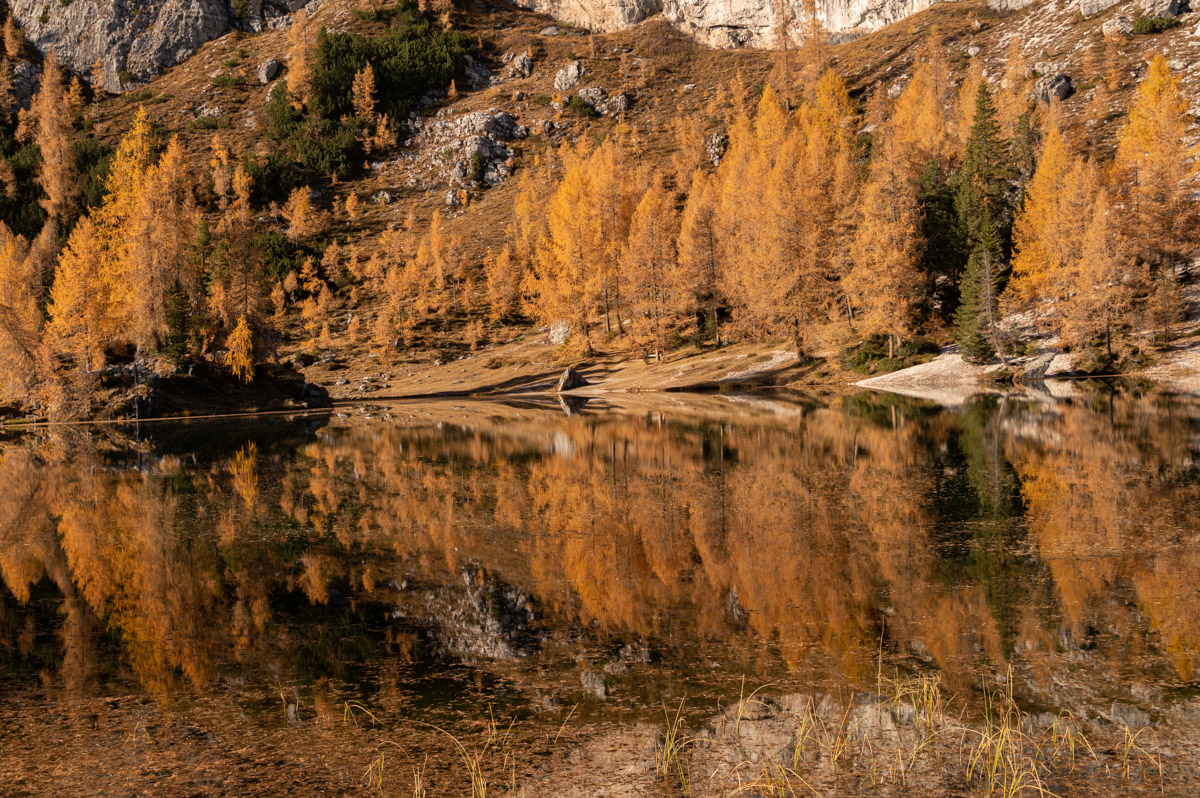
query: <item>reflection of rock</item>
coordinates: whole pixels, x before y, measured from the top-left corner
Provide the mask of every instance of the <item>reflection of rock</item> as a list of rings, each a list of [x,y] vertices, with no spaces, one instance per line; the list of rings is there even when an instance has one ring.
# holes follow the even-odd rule
[[[428,615],[423,619],[432,626],[438,652],[472,663],[484,660],[512,660],[526,656],[536,647],[537,637],[528,627],[534,617],[530,600],[518,588],[492,580],[483,572],[466,571],[463,575],[466,591],[456,587],[447,587],[428,596],[426,600]]]
[[[571,416],[576,415],[583,411],[589,401],[589,397],[582,396],[564,395],[560,394],[557,398],[560,406],[566,415]]]
[[[580,678],[582,687],[586,693],[599,700],[605,700],[608,695],[607,685],[603,674],[595,671],[582,671]]]
[[[1111,716],[1114,723],[1135,732],[1150,725],[1150,715],[1137,707],[1119,702],[1113,702],[1111,709]]]

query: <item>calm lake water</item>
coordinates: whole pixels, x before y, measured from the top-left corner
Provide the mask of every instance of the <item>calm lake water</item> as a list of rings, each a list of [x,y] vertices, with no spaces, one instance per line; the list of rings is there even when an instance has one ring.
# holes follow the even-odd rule
[[[39,430],[0,439],[0,795],[421,795],[479,795],[518,795],[767,794],[775,762],[793,794],[986,795],[988,785],[970,760],[1004,706],[1025,738],[1012,760],[1057,793],[1196,795],[1200,734],[1200,405],[1179,399],[1083,386],[1068,400],[980,397],[954,409],[876,394],[812,401],[781,397],[671,397],[620,408],[601,401],[570,408],[462,403],[360,407],[328,415]],[[684,750],[675,757],[668,732],[677,718]]]

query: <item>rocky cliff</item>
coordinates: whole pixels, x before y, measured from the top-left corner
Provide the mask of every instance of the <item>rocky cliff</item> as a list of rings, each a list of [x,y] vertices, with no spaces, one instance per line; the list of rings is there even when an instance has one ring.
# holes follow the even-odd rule
[[[307,0],[248,0],[178,0],[148,0],[137,5],[126,0],[69,0],[49,3],[44,0],[10,0],[9,9],[27,39],[42,53],[54,52],[66,68],[110,92],[121,92],[153,77],[162,69],[185,60],[204,43],[229,31],[235,24],[253,31],[286,24],[288,13],[305,5]]]
[[[775,47],[780,21],[786,21],[795,39],[802,38],[809,19],[808,3],[804,0],[687,0],[516,0],[519,6],[552,16],[567,23],[599,31],[611,31],[627,26],[659,12],[676,27],[703,43],[715,47]],[[848,39],[872,31],[929,7],[938,0],[815,0],[815,12],[819,22],[835,41]]]

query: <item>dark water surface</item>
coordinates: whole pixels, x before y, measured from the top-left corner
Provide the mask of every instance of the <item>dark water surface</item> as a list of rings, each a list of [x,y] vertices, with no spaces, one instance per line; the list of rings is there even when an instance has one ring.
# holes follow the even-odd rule
[[[569,415],[556,408],[466,404],[382,406],[312,417],[143,425],[140,429],[60,428],[0,438],[0,795],[414,795],[471,795],[473,761],[489,795],[764,794],[772,760],[820,794],[987,794],[969,757],[998,695],[1011,693],[1028,736],[1031,771],[1059,794],[1195,794],[1200,731],[1200,405],[1178,399],[1086,388],[1060,402],[982,396],[955,410],[872,394],[822,401],[714,396],[615,409],[595,402]],[[691,735],[685,778],[656,771],[666,729],[682,703],[680,728]],[[922,722],[959,753],[922,764]],[[1036,752],[1069,739],[1080,733],[1079,766]],[[935,685],[937,706],[910,697]]]

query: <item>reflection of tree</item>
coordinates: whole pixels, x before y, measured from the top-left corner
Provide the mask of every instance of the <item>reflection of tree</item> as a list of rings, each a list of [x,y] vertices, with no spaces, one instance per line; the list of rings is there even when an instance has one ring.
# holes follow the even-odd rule
[[[625,418],[557,417],[475,428],[349,427],[325,430],[298,446],[236,443],[224,456],[131,455],[110,444],[29,440],[0,448],[0,584],[0,642],[18,639],[35,591],[54,591],[63,615],[36,624],[57,623],[62,652],[51,665],[68,685],[82,686],[96,667],[94,637],[103,628],[119,643],[122,658],[148,689],[207,683],[225,667],[283,660],[314,678],[348,672],[354,658],[422,656],[413,622],[391,622],[385,607],[405,608],[411,592],[497,578],[533,596],[543,628],[573,628],[600,639],[650,638],[683,654],[714,644],[729,648],[732,660],[833,672],[870,682],[882,639],[890,657],[918,656],[944,669],[946,681],[973,685],[977,667],[1002,668],[1007,659],[1040,656],[1014,644],[1033,639],[1052,652],[1057,635],[1044,607],[1060,606],[1066,636],[1081,642],[1096,628],[1116,629],[1129,644],[1104,656],[1152,655],[1159,644],[1182,678],[1195,672],[1200,601],[1191,588],[1200,569],[1188,508],[1195,506],[1197,486],[1188,412],[1131,398],[1115,398],[1111,414],[1072,404],[1050,414],[983,400],[954,415],[860,397],[841,408],[817,408],[772,426]]]

